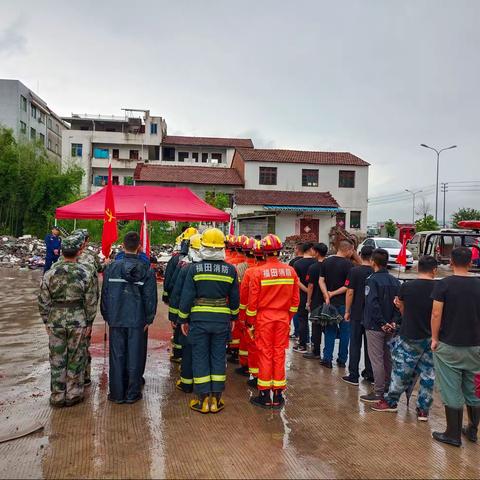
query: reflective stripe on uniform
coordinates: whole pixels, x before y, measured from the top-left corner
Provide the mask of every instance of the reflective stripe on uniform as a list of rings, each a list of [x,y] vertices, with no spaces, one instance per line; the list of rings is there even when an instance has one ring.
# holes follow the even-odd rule
[[[211,381],[214,382],[225,382],[226,380],[226,375],[216,375],[212,374],[211,377]]]
[[[211,379],[210,375],[206,375],[208,376],[200,377],[194,377],[194,379],[193,380],[195,384],[200,384],[207,383],[211,381]]]
[[[280,285],[293,285],[294,283],[294,279],[292,278],[284,278],[286,279],[280,278],[282,279],[269,279],[261,280],[261,286]]]
[[[231,345],[241,344],[240,343],[240,339],[233,339],[228,343]]]
[[[179,310],[178,311],[178,316],[183,319],[185,319],[189,317],[189,313],[185,313]]]
[[[249,373],[252,374],[258,374],[259,372],[259,368],[250,367],[249,369]]]
[[[187,385],[193,384],[193,379],[189,378],[180,377],[180,381],[184,384],[188,384]]]
[[[176,349],[182,349],[182,345],[174,343],[172,343],[173,348]]]
[[[279,381],[273,380],[273,387],[282,387],[286,386],[286,380],[281,380]]]
[[[209,281],[217,281],[229,283],[233,283],[233,277],[230,277],[221,275],[202,273],[204,274],[197,274],[193,276],[194,281],[200,281],[204,280]]]
[[[242,304],[240,304],[239,307],[239,309],[244,310],[248,307],[247,306]]]
[[[237,310],[230,310],[230,313],[233,315],[237,315],[239,313],[239,309],[235,309]]]
[[[257,315],[257,311],[252,311],[248,309],[246,311],[246,315],[248,316],[252,316],[252,317]]]
[[[108,281],[114,283],[131,283],[124,279],[110,278],[109,277]],[[144,282],[137,281],[139,282],[132,282],[133,284],[143,286],[144,284]]]
[[[177,314],[178,314],[179,309],[178,311],[178,309],[173,307],[169,307],[168,311],[170,312],[168,313]]]
[[[239,350],[239,355],[242,356],[248,356],[248,351],[244,350]]]
[[[293,306],[291,307],[290,307],[289,311],[293,313],[297,312],[298,310],[298,306],[296,307],[297,306]]]
[[[267,380],[267,381],[259,379],[257,381],[257,385],[261,387],[271,387],[273,384],[273,380]]]
[[[227,314],[231,315],[231,310],[227,307],[204,306],[203,306],[198,305],[193,307],[192,306],[191,313],[198,312],[219,313]],[[180,311],[179,316],[181,316],[180,314],[181,312]]]

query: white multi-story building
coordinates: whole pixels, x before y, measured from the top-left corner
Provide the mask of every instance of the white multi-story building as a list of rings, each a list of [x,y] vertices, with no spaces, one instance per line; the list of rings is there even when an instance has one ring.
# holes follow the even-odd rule
[[[0,125],[12,129],[15,136],[18,140],[35,141],[45,146],[50,157],[57,162],[61,163],[62,145],[62,132],[68,129],[68,125],[48,107],[47,103],[22,83],[18,80],[0,79]]]
[[[70,130],[64,134],[62,158],[64,166],[75,163],[81,166],[85,173],[82,184],[82,192],[89,194],[104,186],[107,179],[109,161],[112,165],[113,184],[133,185],[133,176],[137,163],[146,163],[160,160],[160,146],[163,138],[166,134],[166,124],[164,118],[157,116],[151,116],[148,110],[132,110],[124,109],[125,115],[120,117],[73,114],[63,119],[70,124]]]

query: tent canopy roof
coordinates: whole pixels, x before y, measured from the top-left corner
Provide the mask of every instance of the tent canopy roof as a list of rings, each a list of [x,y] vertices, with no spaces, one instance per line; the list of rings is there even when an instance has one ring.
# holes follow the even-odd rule
[[[229,221],[230,215],[206,203],[187,188],[147,186],[120,186],[114,185],[113,190],[117,220],[142,220],[144,205],[146,203],[147,220],[168,221],[208,221],[225,222]],[[103,220],[106,188],[105,187],[99,191],[85,198],[68,205],[56,209],[56,219],[94,219]]]

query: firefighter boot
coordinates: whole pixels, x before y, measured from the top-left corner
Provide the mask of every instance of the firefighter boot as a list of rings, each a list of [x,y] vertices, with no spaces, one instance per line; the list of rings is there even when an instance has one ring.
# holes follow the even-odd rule
[[[277,389],[276,391],[275,389],[273,395],[272,408],[277,410],[281,409],[284,405],[285,404],[285,400],[281,389]]]
[[[249,376],[249,367],[247,366],[241,366],[235,369],[235,373],[236,373],[243,376]]]
[[[193,388],[192,385],[185,384],[180,378],[176,383],[176,388],[181,391],[185,393],[191,393],[193,392]]]
[[[231,363],[239,363],[238,352],[238,350],[236,349],[231,349],[230,354],[230,355],[227,360]]]
[[[250,400],[251,403],[256,406],[267,409],[270,409],[272,405],[271,396],[271,391],[269,390],[260,390],[258,396],[256,397],[252,397]]]
[[[478,438],[478,428],[480,420],[480,407],[476,407],[467,405],[468,423],[467,427],[462,428],[462,433],[466,436],[469,441],[473,442],[477,442]]]
[[[198,399],[194,399],[190,401],[190,408],[193,410],[204,414],[209,413],[210,409],[209,404],[209,395],[207,394],[202,394],[200,395],[199,395]]]
[[[440,442],[449,444],[457,447],[461,447],[461,437],[462,425],[463,409],[458,409],[445,406],[445,409],[447,425],[445,432],[433,432],[432,437],[436,440]]]
[[[247,385],[252,388],[257,389],[257,385],[258,381],[256,377],[252,377],[248,380],[247,381]]]
[[[222,397],[222,393],[220,392],[214,392],[211,399],[210,408],[210,413],[217,413],[225,408],[225,404],[221,397]]]

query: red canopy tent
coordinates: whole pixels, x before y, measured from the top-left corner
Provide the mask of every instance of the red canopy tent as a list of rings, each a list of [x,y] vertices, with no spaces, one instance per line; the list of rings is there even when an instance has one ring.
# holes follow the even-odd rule
[[[119,186],[113,185],[117,220],[143,220],[144,203],[147,207],[148,221],[204,221],[227,222],[231,219],[228,214],[206,203],[187,188],[144,186]],[[56,209],[56,219],[104,219],[105,197],[105,187],[103,189],[85,198],[68,205]]]

